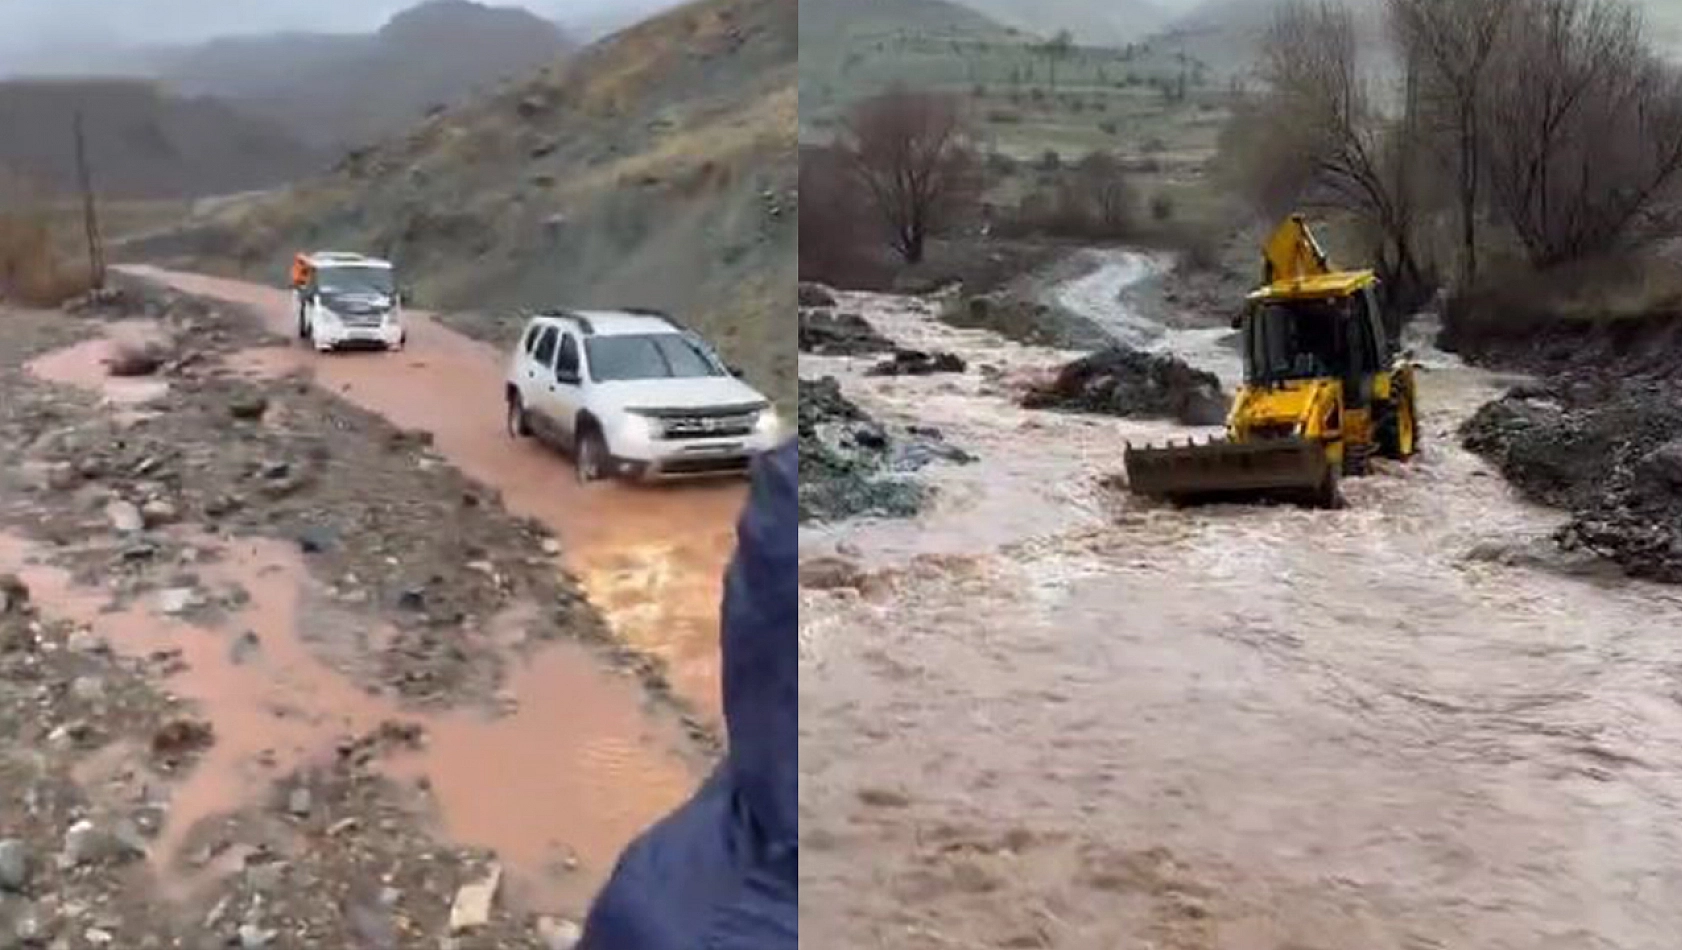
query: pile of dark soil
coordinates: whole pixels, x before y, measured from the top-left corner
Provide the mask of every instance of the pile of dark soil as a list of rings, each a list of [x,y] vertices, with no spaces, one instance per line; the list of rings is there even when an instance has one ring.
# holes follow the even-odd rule
[[[816,381],[801,381],[797,428],[801,461],[800,512],[801,521],[835,521],[858,516],[907,517],[918,513],[926,499],[924,487],[905,480],[886,477],[890,443],[885,430],[842,394],[837,380],[829,376]]]
[[[964,373],[967,369],[967,364],[960,356],[946,352],[929,352],[916,350],[896,349],[890,357],[869,369],[866,374],[872,376],[916,376],[946,373]]]
[[[1190,366],[1173,355],[1148,353],[1120,345],[1114,345],[1065,365],[1052,382],[1029,392],[1023,399],[1024,407],[1040,409],[1055,409],[1131,417],[1168,418],[1189,425],[1220,425],[1225,419],[1228,401],[1216,376]]]
[[[798,344],[800,351],[824,356],[846,356],[869,355],[890,352],[894,349],[893,344],[860,315],[853,313],[839,313],[818,309],[802,308],[799,313]]]
[[[1490,460],[1529,499],[1570,510],[1572,519],[1557,534],[1556,541],[1567,550],[1587,549],[1615,561],[1630,576],[1682,584],[1682,405],[1672,384],[1654,379],[1570,376],[1517,388],[1481,408],[1460,430],[1464,446]]]
[[[800,514],[802,521],[836,521],[859,516],[906,517],[918,514],[930,497],[930,488],[907,477],[913,472],[938,461],[965,464],[975,461],[974,456],[946,442],[940,431],[926,427],[914,427],[892,434],[843,394],[838,381],[831,377],[802,381],[798,417],[798,435],[801,460]]]

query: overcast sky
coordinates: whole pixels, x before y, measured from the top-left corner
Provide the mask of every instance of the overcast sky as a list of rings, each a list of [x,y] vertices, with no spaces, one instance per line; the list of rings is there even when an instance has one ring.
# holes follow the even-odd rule
[[[17,50],[70,43],[77,46],[193,41],[222,35],[297,30],[332,32],[367,32],[377,28],[398,11],[417,4],[417,0],[167,0],[0,0],[0,48]],[[563,22],[591,24],[606,20],[620,26],[678,0],[489,0],[494,5],[523,6]]]

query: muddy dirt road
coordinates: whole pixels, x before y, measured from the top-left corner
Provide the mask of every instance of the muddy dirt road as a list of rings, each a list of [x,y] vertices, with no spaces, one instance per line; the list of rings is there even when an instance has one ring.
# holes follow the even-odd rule
[[[592,600],[626,642],[665,661],[668,677],[680,694],[716,719],[719,709],[716,618],[720,577],[734,542],[734,520],[746,495],[741,483],[645,488],[607,484],[579,487],[563,457],[532,442],[512,442],[504,429],[502,391],[506,355],[446,328],[419,312],[408,312],[409,343],[398,356],[343,354],[324,360],[304,350],[265,350],[251,358],[269,371],[305,366],[324,387],[404,428],[429,432],[442,455],[470,477],[499,491],[508,510],[541,521],[563,539],[568,566],[580,576]],[[235,281],[136,266],[132,273],[189,292],[250,307],[276,334],[291,335],[295,326],[287,291]]]
[[[56,312],[0,310],[0,449],[13,463],[0,470],[0,718],[11,738],[0,750],[0,946],[559,947],[626,840],[687,796],[712,759],[707,724],[715,707],[717,586],[741,487],[580,490],[563,461],[505,436],[495,406],[500,380],[493,356],[423,320],[403,355],[322,360],[271,329],[249,309],[132,286],[103,304]],[[491,399],[482,437],[468,392]],[[461,897],[492,879],[490,906]],[[660,671],[669,656],[677,689]]]
[[[1453,429],[1503,382],[1429,352],[1421,385],[1426,451],[1415,463],[1347,482],[1347,511],[1227,508],[1179,512],[1108,491],[1099,481],[1122,470],[1122,443],[1190,433],[1166,424],[1026,411],[1015,404],[1016,385],[1068,357],[941,325],[919,301],[855,295],[843,302],[904,346],[952,351],[998,375],[864,378],[868,360],[803,359],[803,375],[836,374],[859,404],[883,420],[936,426],[982,462],[929,470],[940,500],[916,521],[849,524],[805,532],[802,558],[839,557],[863,572],[802,589],[802,937],[818,945],[896,948],[1151,946],[1176,950],[1420,950],[1431,947],[1668,949],[1682,927],[1682,647],[1682,599],[1674,589],[1567,574],[1535,544],[1559,516],[1524,504],[1454,441]],[[1165,326],[1130,305],[1126,294],[1157,265],[1124,253],[1055,292],[1063,302],[1138,344],[1168,348],[1230,380],[1237,365],[1217,328]]]

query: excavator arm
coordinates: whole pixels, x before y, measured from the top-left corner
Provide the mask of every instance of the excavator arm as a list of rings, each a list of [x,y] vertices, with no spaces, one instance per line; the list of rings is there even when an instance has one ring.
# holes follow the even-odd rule
[[[1298,280],[1330,274],[1336,271],[1302,215],[1292,215],[1276,229],[1264,244],[1264,287],[1280,281]]]

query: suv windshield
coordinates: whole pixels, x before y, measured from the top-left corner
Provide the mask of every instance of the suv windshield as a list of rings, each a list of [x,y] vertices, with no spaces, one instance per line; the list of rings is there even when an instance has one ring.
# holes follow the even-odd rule
[[[591,376],[596,382],[680,378],[715,377],[728,375],[726,369],[707,351],[695,341],[680,333],[657,333],[591,337],[585,342]]]
[[[1283,381],[1341,376],[1347,362],[1340,325],[1346,316],[1344,302],[1340,300],[1309,300],[1286,303],[1267,303],[1257,306],[1246,321],[1244,335],[1246,374],[1250,382],[1263,384]]]
[[[321,293],[332,295],[376,293],[389,296],[393,291],[392,272],[387,268],[364,267],[345,267],[323,268],[317,270],[317,284]]]

